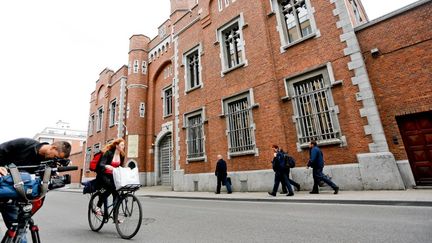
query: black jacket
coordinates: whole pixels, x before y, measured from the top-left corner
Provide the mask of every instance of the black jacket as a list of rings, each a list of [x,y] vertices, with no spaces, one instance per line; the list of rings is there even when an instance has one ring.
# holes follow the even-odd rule
[[[46,159],[38,154],[40,148],[44,145],[49,143],[40,143],[36,140],[25,138],[21,138],[13,140],[0,144],[0,166],[5,166],[13,163],[18,166],[38,165]]]
[[[105,165],[111,165],[115,151],[115,147],[114,149],[106,151],[103,155],[98,165],[97,171],[100,172],[104,172],[105,170]],[[120,156],[121,162],[120,166],[122,166],[124,162],[124,156]]]
[[[227,175],[227,167],[226,163],[223,159],[219,159],[221,160],[218,160],[216,167],[215,174],[216,176],[221,177],[226,177]]]

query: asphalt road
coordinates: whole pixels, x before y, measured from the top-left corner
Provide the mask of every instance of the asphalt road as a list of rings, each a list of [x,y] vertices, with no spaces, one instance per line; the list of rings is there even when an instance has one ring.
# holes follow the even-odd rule
[[[138,234],[130,242],[278,242],[431,242],[432,236],[432,207],[351,205],[250,202],[172,199],[155,199],[140,197],[144,212],[143,224]],[[39,225],[41,238],[43,243],[63,242],[67,243],[86,242],[119,242],[123,241],[117,234],[114,224],[110,222],[98,233],[92,232],[89,228],[87,220],[87,206],[89,197],[78,193],[64,192],[49,192],[44,206],[35,217],[35,222]]]

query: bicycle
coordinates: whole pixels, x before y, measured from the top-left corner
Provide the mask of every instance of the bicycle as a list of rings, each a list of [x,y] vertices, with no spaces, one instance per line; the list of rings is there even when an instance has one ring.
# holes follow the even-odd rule
[[[142,208],[140,202],[134,194],[136,190],[138,190],[141,185],[128,185],[121,188],[117,191],[119,195],[111,204],[106,200],[101,208],[101,215],[97,214],[95,209],[100,195],[104,189],[101,189],[91,194],[88,209],[88,219],[89,225],[92,231],[97,232],[102,229],[103,225],[113,219],[117,231],[121,238],[126,239],[131,239],[137,234],[141,226],[142,220]]]
[[[70,175],[59,176],[57,172],[62,172],[66,171],[77,170],[78,166],[66,166],[69,164],[69,160],[63,159],[53,159],[41,163],[41,165],[35,166],[24,166],[14,167],[10,166],[8,170],[14,179],[13,180],[15,184],[14,186],[19,196],[15,198],[5,199],[1,202],[3,207],[9,207],[14,210],[18,209],[18,216],[16,222],[12,222],[12,225],[8,228],[3,237],[1,243],[20,243],[28,228],[30,229],[31,237],[33,243],[40,243],[39,227],[34,222],[32,217],[43,205],[47,191],[63,187],[67,184],[71,184]],[[32,171],[32,174],[35,174],[35,178],[41,178],[40,193],[39,195],[30,200],[27,198],[26,194],[21,194],[17,185],[16,176],[20,176],[18,170]]]

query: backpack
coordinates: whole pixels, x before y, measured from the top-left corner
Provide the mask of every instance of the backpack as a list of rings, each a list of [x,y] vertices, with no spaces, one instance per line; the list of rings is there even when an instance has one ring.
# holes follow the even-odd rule
[[[94,154],[94,155],[93,159],[90,161],[89,168],[90,171],[97,172],[97,168],[100,161],[102,157],[103,153],[101,151]]]
[[[288,168],[294,168],[295,166],[295,159],[287,154],[288,153],[284,153],[285,167]]]

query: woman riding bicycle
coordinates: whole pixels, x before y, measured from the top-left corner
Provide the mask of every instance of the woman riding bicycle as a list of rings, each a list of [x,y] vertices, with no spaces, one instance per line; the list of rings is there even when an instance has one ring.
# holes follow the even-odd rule
[[[102,215],[101,208],[102,204],[106,201],[110,194],[113,194],[113,199],[117,198],[118,194],[115,187],[114,183],[113,174],[113,169],[120,166],[124,166],[125,153],[124,152],[125,144],[123,138],[118,138],[107,144],[102,151],[103,155],[98,165],[96,179],[98,183],[105,191],[100,196],[95,209],[95,213],[98,215]]]

